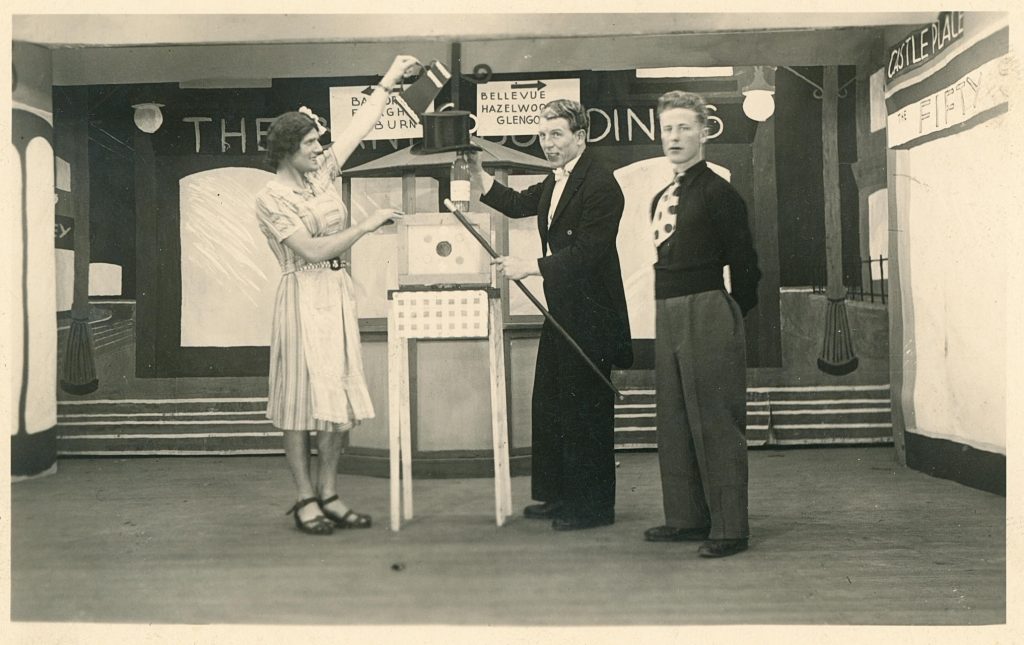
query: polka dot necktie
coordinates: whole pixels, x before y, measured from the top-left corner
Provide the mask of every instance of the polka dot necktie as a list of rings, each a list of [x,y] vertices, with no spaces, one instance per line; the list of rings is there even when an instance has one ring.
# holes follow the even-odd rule
[[[680,174],[675,177],[674,182],[666,189],[660,198],[651,224],[655,245],[659,246],[675,232],[676,227],[678,200],[678,189],[684,176]]]

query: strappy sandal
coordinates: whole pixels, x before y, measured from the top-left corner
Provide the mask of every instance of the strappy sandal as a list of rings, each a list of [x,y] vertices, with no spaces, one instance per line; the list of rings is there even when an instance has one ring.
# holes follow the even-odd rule
[[[319,500],[321,510],[326,518],[330,520],[335,528],[340,529],[361,529],[370,528],[372,524],[372,519],[370,515],[358,513],[350,509],[344,515],[340,516],[328,510],[325,506],[332,502],[339,499],[338,495],[334,495],[325,500]]]
[[[333,531],[332,522],[322,515],[306,521],[300,519],[298,511],[308,505],[319,501],[314,497],[299,500],[285,515],[292,514],[294,517],[296,528],[302,532],[313,535],[330,535]]]

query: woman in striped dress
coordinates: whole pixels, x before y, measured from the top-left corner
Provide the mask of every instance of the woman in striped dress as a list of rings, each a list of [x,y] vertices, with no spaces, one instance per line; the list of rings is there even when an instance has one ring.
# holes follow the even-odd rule
[[[267,417],[283,432],[285,453],[297,490],[298,500],[291,509],[298,530],[323,536],[338,528],[369,528],[371,517],[351,510],[337,495],[336,476],[342,445],[342,432],[375,415],[363,374],[353,287],[347,268],[338,257],[365,235],[402,215],[393,209],[380,209],[354,226],[333,183],[345,161],[382,115],[391,89],[419,63],[413,56],[397,56],[388,70],[341,136],[325,151],[318,140],[326,130],[321,119],[306,108],[280,115],[271,125],[267,137],[267,158],[277,175],[255,196],[259,225],[283,270],[276,297],[272,326]],[[318,465],[315,483],[310,476],[310,430],[317,433]]]

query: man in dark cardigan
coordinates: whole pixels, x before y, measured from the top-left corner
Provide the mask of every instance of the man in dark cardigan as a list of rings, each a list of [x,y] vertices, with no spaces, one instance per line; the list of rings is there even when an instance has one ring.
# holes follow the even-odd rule
[[[521,192],[507,188],[483,170],[478,154],[470,153],[471,173],[482,189],[481,201],[512,218],[537,217],[541,246],[540,258],[501,257],[494,262],[510,280],[540,274],[549,312],[569,333],[608,379],[613,365],[624,369],[632,363],[631,337],[615,240],[625,200],[612,172],[596,162],[585,146],[590,122],[583,106],[576,101],[558,100],[548,103],[541,115],[538,140],[555,173]],[[555,530],[585,529],[614,523],[615,494],[614,423],[614,394],[546,320],[540,336],[532,400],[532,497],[541,503],[525,507],[524,514],[527,518],[550,519]]]
[[[727,557],[747,549],[749,533],[747,499],[748,469],[745,433],[746,375],[744,316],[757,302],[757,286],[760,276],[744,201],[729,182],[715,174],[703,159],[708,109],[699,95],[676,91],[659,98],[658,111],[663,150],[675,169],[675,180],[655,197],[651,209],[651,235],[658,251],[655,265],[657,438],[666,524],[645,531],[647,541],[703,540],[698,552],[703,557]],[[722,267],[729,266],[731,293],[726,291]]]

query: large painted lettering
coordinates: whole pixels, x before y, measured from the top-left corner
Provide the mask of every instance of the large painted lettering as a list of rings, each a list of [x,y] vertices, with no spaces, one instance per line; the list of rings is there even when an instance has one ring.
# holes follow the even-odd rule
[[[964,12],[943,12],[935,22],[915,30],[894,46],[890,47],[886,72],[887,82],[926,62],[961,37],[964,32]]]

